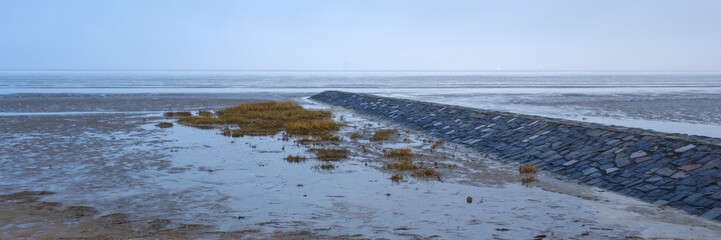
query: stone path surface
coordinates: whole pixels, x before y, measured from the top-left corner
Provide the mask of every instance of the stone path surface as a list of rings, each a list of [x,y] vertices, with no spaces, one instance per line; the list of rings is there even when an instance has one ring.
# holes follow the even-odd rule
[[[721,220],[721,139],[697,136],[663,133],[648,130],[579,122],[503,112],[492,111],[370,95],[335,91],[327,91],[314,95],[312,99],[339,106],[392,121],[456,143],[466,144],[501,160],[533,164],[546,171],[566,176],[588,184],[652,202],[658,205],[668,205],[710,219]]]

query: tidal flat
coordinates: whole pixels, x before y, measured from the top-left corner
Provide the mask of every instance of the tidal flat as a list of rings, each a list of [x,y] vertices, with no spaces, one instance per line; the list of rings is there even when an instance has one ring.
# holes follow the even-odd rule
[[[393,124],[308,100],[306,93],[280,94],[249,93],[245,94],[134,94],[14,95],[13,106],[27,111],[1,115],[0,136],[0,238],[186,238],[190,239],[245,238],[307,239],[311,238],[386,239],[527,239],[532,238],[573,239],[656,238],[711,239],[721,234],[721,224],[669,208],[663,207],[577,183],[556,175],[533,171],[531,167],[504,162],[463,146],[444,142]],[[221,128],[202,129],[177,123],[177,118],[165,116],[164,112],[188,112],[199,115],[244,103],[292,100],[307,109],[327,110],[341,127],[322,136],[292,136],[282,129],[267,135],[224,136]],[[318,153],[323,149],[346,150],[342,157],[333,151],[332,161]],[[430,168],[435,174],[416,173]]]

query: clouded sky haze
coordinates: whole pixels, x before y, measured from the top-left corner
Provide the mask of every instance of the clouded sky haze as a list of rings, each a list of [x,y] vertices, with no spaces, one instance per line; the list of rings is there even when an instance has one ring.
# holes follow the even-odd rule
[[[178,70],[514,70],[650,70],[721,71],[721,1],[665,1],[661,0],[615,1],[423,1],[186,1],[180,0],[132,1],[76,1],[0,0],[0,69]]]

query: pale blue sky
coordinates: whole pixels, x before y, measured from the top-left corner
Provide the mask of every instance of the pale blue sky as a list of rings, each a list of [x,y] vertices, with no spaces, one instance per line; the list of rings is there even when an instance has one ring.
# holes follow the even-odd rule
[[[494,70],[498,68],[505,70],[702,70],[721,71],[721,1],[663,1],[659,0],[587,1],[368,1],[180,1],[148,1],[0,0],[0,69],[90,69],[159,70]]]

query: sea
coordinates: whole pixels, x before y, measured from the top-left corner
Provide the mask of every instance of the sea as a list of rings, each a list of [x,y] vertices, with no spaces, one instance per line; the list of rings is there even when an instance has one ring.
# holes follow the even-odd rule
[[[328,90],[335,90],[364,93],[485,109],[648,129],[657,131],[714,137],[721,137],[721,72],[609,72],[569,71],[563,72],[541,71],[492,71],[480,72],[464,71],[448,72],[426,71],[0,71],[0,95],[5,96],[75,94],[197,94],[299,94],[305,96]],[[0,115],[8,115],[35,112],[32,108],[14,109],[0,107]],[[51,114],[62,112],[61,108]],[[42,113],[48,109],[37,109]]]

